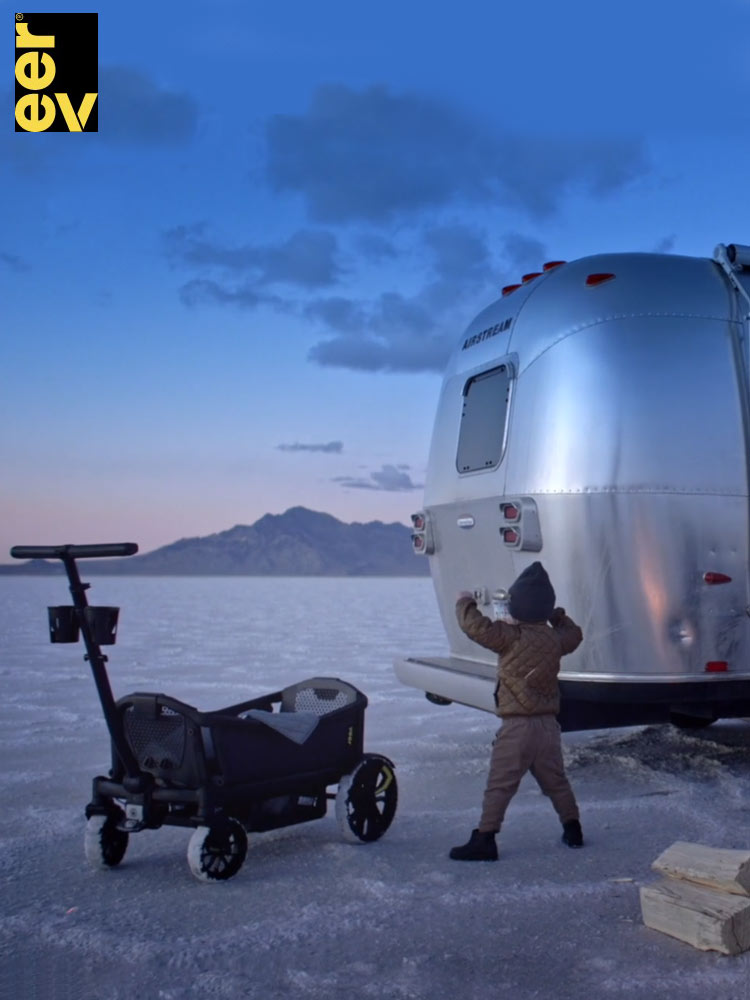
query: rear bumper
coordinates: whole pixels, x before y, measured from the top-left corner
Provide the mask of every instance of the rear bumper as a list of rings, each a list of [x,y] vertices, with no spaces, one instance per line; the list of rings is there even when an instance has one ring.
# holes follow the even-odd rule
[[[641,680],[591,680],[560,677],[561,710],[558,718],[563,730],[582,730],[668,722],[674,714],[706,719],[750,717],[750,677],[734,678],[724,675],[705,679]],[[396,677],[404,684],[461,704],[494,713],[495,668],[479,662],[450,657],[406,657],[394,662]]]

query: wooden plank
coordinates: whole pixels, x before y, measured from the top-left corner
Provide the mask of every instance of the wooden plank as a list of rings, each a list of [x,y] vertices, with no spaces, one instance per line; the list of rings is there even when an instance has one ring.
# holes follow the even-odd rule
[[[642,914],[645,925],[683,941],[701,950],[713,950],[729,955],[735,955],[750,949],[750,898],[722,892],[684,881],[669,878],[651,886],[640,888]]]
[[[662,853],[653,863],[652,867],[657,871],[672,878],[686,879],[695,883],[739,895],[750,895],[750,851],[713,848],[698,844],[678,841]]]

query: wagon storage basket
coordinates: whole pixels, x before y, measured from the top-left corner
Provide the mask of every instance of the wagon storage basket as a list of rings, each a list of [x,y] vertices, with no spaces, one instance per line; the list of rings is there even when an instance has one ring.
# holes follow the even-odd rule
[[[213,712],[200,712],[188,704],[161,694],[134,693],[118,701],[125,734],[141,769],[153,775],[160,785],[199,790],[209,779],[226,787],[273,783],[290,776],[332,774],[331,782],[354,767],[362,756],[366,696],[349,684],[336,678],[312,678],[271,694]]]

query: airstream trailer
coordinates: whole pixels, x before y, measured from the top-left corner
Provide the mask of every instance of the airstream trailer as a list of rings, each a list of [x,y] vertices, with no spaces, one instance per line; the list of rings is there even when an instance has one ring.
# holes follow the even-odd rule
[[[444,378],[435,421],[424,491],[424,508],[412,518],[414,551],[428,560],[449,649],[443,657],[407,655],[394,664],[399,681],[422,690],[436,703],[456,702],[493,712],[496,656],[471,642],[457,627],[454,610],[458,590],[474,591],[481,610],[490,617],[509,585],[530,562],[542,560],[556,588],[559,602],[584,629],[585,643],[562,662],[560,725],[569,730],[668,721],[685,726],[703,726],[721,717],[750,716],[749,435],[750,246],[720,244],[711,259],[644,253],[601,254],[567,262],[551,261],[513,286],[475,318],[458,342]]]

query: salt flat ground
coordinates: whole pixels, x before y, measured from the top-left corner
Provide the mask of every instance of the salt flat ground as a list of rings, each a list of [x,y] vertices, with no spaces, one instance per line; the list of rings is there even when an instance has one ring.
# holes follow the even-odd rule
[[[565,735],[566,762],[581,804],[586,847],[576,852],[560,844],[557,818],[530,778],[525,780],[505,819],[498,864],[461,864],[447,859],[449,846],[464,841],[477,818],[494,718],[459,706],[439,708],[397,683],[390,665],[399,653],[439,653],[445,648],[429,580],[92,579],[91,603],[122,605],[119,641],[109,654],[115,696],[134,690],[160,690],[209,710],[321,673],[349,679],[368,694],[365,746],[395,759],[400,798],[395,823],[381,841],[364,846],[343,842],[334,815],[308,824],[252,836],[247,861],[236,877],[223,885],[202,885],[190,875],[185,856],[189,831],[166,828],[134,835],[122,866],[105,872],[90,870],[83,856],[83,814],[93,776],[108,769],[108,738],[81,646],[51,646],[46,642],[45,606],[68,601],[64,579],[0,579],[2,618],[0,737],[1,995],[25,998],[333,998],[346,995],[379,998],[645,998],[746,1000],[750,993],[750,953],[732,958],[698,951],[642,925],[638,887],[656,880],[651,861],[677,839],[728,848],[750,848],[750,720],[724,721],[696,734],[660,727]]]

